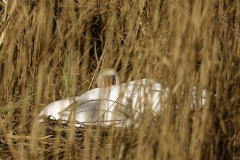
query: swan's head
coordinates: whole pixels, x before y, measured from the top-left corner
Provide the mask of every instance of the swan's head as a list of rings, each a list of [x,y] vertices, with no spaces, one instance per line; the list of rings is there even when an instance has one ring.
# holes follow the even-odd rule
[[[102,69],[99,74],[97,78],[97,86],[100,88],[108,87],[110,86],[119,85],[119,78],[117,73],[114,69],[110,68],[104,68],[106,69]]]

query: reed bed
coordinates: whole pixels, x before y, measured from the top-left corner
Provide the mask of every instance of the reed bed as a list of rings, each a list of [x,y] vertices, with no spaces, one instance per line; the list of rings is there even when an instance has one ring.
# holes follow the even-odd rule
[[[209,160],[240,159],[239,120],[240,88],[240,47],[239,43],[240,29],[240,3],[236,0],[217,1],[213,0],[178,1],[174,0],[117,0],[113,1],[103,0],[77,0],[73,1],[61,0],[21,1],[10,0],[1,2],[1,13],[2,17],[0,31],[1,35],[0,64],[0,159],[138,159],[170,159],[174,160],[201,159]],[[38,124],[38,113],[48,104],[54,101],[68,97],[78,96],[96,87],[96,76],[101,68],[114,67],[119,73],[121,82],[126,83],[136,79],[148,78],[160,82],[170,89],[168,99],[160,103],[163,110],[159,113],[144,113],[141,127],[117,128],[113,126],[97,126],[75,127],[72,122],[68,125],[46,118],[46,123]],[[194,110],[191,109],[192,95],[187,92],[181,96],[182,83],[187,89],[193,86],[198,86],[197,97],[199,101],[202,88],[207,90],[206,103],[203,107],[196,106]]]

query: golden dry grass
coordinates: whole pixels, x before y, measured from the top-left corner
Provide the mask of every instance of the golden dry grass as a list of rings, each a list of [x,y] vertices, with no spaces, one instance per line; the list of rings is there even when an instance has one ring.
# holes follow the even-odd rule
[[[239,37],[240,33],[240,3],[236,0],[231,1],[201,0],[190,1],[162,0],[118,0],[114,1],[102,0],[69,1],[65,0],[53,1],[48,0],[36,1],[21,1],[9,0],[7,8],[5,4],[1,2],[1,16],[7,11],[6,19],[1,23],[0,34],[6,33],[0,52],[0,159],[123,159],[170,159],[174,160],[201,159],[240,159],[239,125],[240,73],[239,71],[240,51]],[[96,127],[80,128],[65,126],[55,121],[40,125],[36,123],[37,115],[42,108],[51,102],[69,96],[78,96],[87,91],[96,87],[95,79],[99,69],[105,67],[113,67],[119,72],[121,82],[128,82],[136,79],[149,78],[161,82],[166,82],[170,90],[168,100],[161,104],[167,109],[155,116],[145,118],[142,126],[136,129],[130,128]],[[180,96],[181,84],[185,84],[187,88],[193,85],[197,86],[201,89],[205,88],[209,91],[207,95],[207,103],[203,108],[190,111],[191,95]],[[210,91],[218,96],[216,97],[210,96]],[[179,108],[176,112],[176,102]]]

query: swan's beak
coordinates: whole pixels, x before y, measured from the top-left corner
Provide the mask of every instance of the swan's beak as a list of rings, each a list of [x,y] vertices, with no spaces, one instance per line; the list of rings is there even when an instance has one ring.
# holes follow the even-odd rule
[[[116,84],[116,80],[115,75],[111,75],[107,76],[103,76],[104,82],[105,87],[115,86]]]

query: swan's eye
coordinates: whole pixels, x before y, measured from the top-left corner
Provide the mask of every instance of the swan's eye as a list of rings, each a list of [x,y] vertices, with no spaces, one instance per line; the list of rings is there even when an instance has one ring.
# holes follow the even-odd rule
[[[116,85],[116,80],[114,75],[109,75],[111,76],[103,76],[104,80],[105,87],[113,86]]]

